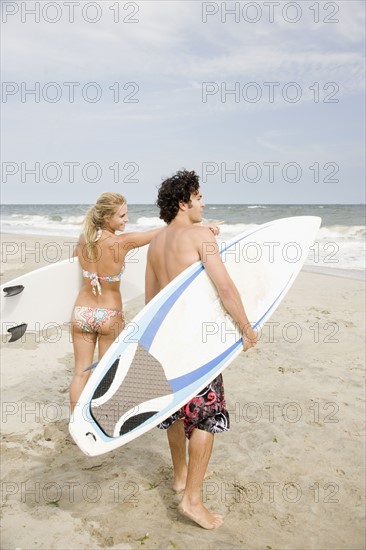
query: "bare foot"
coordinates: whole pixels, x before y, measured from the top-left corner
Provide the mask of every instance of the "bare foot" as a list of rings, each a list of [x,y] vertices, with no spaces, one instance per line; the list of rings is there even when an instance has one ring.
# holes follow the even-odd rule
[[[174,478],[172,488],[173,486],[173,490],[177,493],[181,493],[185,489],[187,473],[181,478]],[[209,471],[205,474],[204,479],[208,479],[214,475],[214,471],[212,470],[210,471]]]
[[[206,529],[215,529],[219,527],[223,524],[224,520],[222,515],[209,512],[202,503],[197,503],[199,504],[193,506],[189,506],[185,503],[181,503],[178,507],[179,512],[184,516]]]

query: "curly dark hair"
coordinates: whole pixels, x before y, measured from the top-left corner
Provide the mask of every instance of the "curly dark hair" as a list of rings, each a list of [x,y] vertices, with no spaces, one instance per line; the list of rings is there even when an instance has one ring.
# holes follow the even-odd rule
[[[160,218],[169,224],[177,215],[179,208],[179,202],[189,203],[191,194],[195,194],[199,188],[199,176],[193,171],[182,170],[178,172],[171,177],[163,181],[158,192],[157,205],[160,209]]]

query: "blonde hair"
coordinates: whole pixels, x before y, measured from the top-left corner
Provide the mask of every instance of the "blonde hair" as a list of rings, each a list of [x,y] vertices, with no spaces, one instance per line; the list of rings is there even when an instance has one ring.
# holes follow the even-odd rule
[[[89,259],[96,259],[97,245],[96,241],[98,234],[98,230],[103,228],[105,222],[105,218],[109,216],[113,216],[126,201],[125,197],[117,193],[106,192],[101,194],[97,200],[95,205],[88,210],[84,221],[84,233]]]

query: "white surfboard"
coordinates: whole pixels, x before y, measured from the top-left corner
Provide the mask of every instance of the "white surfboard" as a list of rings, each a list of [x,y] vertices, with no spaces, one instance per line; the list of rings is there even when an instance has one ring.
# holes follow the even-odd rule
[[[38,333],[52,328],[62,326],[70,321],[73,307],[82,283],[82,270],[77,258],[72,258],[32,271],[0,286],[1,314],[1,334],[11,333],[11,341],[15,341],[22,337],[25,331]],[[121,278],[121,290],[124,304],[144,293],[145,273],[147,246],[129,251],[125,263],[126,268]]]
[[[139,436],[158,424],[186,403],[220,373],[242,351],[242,338],[223,306],[215,288],[202,263],[198,262],[188,268],[161,291],[127,326],[108,350],[92,374],[70,419],[69,430],[76,443],[85,454],[93,456],[113,450]],[[222,259],[240,293],[249,319],[253,327],[260,328],[275,310],[290,288],[308,255],[321,222],[321,218],[304,216],[282,219],[259,226],[235,238],[221,249]],[[237,376],[246,376],[244,372]]]

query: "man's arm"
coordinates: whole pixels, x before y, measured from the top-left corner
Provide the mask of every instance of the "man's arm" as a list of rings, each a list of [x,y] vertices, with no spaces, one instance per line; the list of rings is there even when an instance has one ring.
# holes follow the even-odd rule
[[[225,308],[237,324],[243,336],[244,351],[256,345],[257,341],[257,333],[252,328],[247,316],[239,293],[226,268],[222,261],[216,240],[209,229],[204,229],[204,235],[199,235],[200,243],[200,252],[201,260],[208,274],[215,285],[221,300]]]

